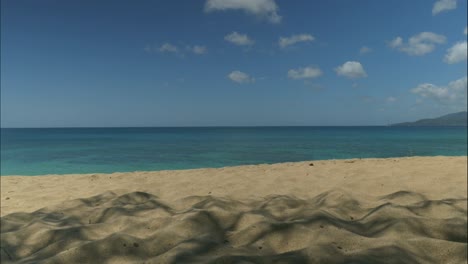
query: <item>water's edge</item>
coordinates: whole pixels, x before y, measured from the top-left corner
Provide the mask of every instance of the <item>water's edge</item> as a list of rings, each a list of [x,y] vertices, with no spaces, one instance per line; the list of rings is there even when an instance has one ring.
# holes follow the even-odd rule
[[[31,175],[101,173],[173,170],[207,168],[218,168],[232,166],[320,160],[363,158],[381,158],[423,156],[467,156],[467,146],[466,127],[215,127],[213,128],[91,128],[23,129],[1,129],[1,166],[0,175]]]
[[[468,155],[450,156],[443,156],[440,155],[436,156],[410,156],[398,157],[376,158],[358,158],[336,159],[309,160],[289,162],[268,163],[252,164],[247,164],[230,166],[216,167],[205,167],[185,169],[161,170],[152,170],[118,171],[106,173],[99,172],[85,173],[77,173],[55,174],[27,175],[0,175],[2,177],[25,177],[64,176],[84,176],[101,175],[130,174],[139,173],[144,174],[157,172],[161,173],[166,172],[189,171],[196,171],[210,169],[220,170],[227,169],[232,169],[245,167],[260,166],[275,166],[300,164],[304,163],[306,165],[314,164],[322,162],[338,161],[339,162],[354,161],[358,160],[365,161],[393,160],[406,159],[416,159],[421,158],[425,159],[438,158],[464,158],[468,159]]]

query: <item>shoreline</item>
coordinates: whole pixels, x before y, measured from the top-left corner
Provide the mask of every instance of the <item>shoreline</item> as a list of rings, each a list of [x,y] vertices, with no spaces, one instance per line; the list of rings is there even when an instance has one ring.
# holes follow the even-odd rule
[[[465,263],[467,258],[467,156],[450,157],[438,156],[376,159],[327,160],[184,170],[99,174],[48,175],[39,177],[23,176],[1,176],[1,263],[142,263],[235,263],[239,262],[260,263],[438,263]]]
[[[22,208],[30,210],[52,205],[61,201],[97,195],[104,191],[113,191],[120,193],[133,190],[153,193],[157,193],[172,200],[184,197],[171,193],[183,190],[186,196],[213,193],[218,195],[231,196],[242,199],[280,193],[294,193],[300,197],[311,197],[301,185],[301,180],[321,187],[312,189],[312,193],[316,193],[321,190],[333,188],[341,188],[348,189],[348,183],[353,186],[360,187],[355,181],[371,179],[391,183],[394,189],[404,187],[401,183],[412,181],[418,183],[421,179],[412,179],[403,173],[413,171],[417,174],[427,173],[434,177],[429,177],[425,180],[441,180],[434,173],[447,174],[447,170],[439,170],[436,165],[433,169],[426,168],[434,163],[442,164],[448,161],[458,163],[457,168],[453,168],[453,164],[444,165],[452,174],[457,173],[466,181],[466,166],[467,156],[413,156],[413,157],[316,160],[308,161],[250,165],[231,166],[218,168],[205,168],[178,170],[144,171],[78,174],[54,174],[31,176],[12,175],[0,177],[1,186],[1,216],[11,213],[14,206],[18,211]],[[259,192],[243,191],[246,195],[239,195],[226,187],[228,182],[238,189],[253,180],[259,184],[271,184],[281,181],[285,181],[285,189],[260,190]],[[68,194],[62,193],[57,187],[69,190]],[[36,187],[42,190],[38,200],[38,195]],[[362,172],[360,176],[356,174],[356,170]],[[188,185],[182,187],[179,181]],[[13,201],[22,201],[17,203],[13,205]],[[375,188],[370,193],[377,192]],[[383,191],[377,193],[384,195]],[[418,184],[420,188],[424,184]],[[242,176],[237,178],[231,176]],[[156,188],[150,186],[161,186]],[[25,195],[24,191],[30,194]]]
[[[77,176],[94,175],[98,174],[100,175],[121,174],[146,173],[166,172],[179,171],[193,171],[197,170],[220,169],[234,168],[241,167],[262,166],[275,165],[288,164],[314,162],[337,161],[344,161],[367,160],[375,160],[398,159],[425,158],[450,158],[463,157],[467,158],[467,155],[438,155],[434,156],[402,156],[379,158],[380,157],[360,158],[348,158],[326,159],[310,160],[298,161],[282,162],[270,163],[248,164],[243,164],[230,166],[212,167],[189,168],[187,169],[175,169],[153,170],[142,170],[126,171],[104,172],[77,173],[65,173],[61,174],[55,173],[46,174],[28,175],[20,175],[16,174],[6,175],[0,175],[0,180],[2,176],[3,177],[35,177],[64,176]]]

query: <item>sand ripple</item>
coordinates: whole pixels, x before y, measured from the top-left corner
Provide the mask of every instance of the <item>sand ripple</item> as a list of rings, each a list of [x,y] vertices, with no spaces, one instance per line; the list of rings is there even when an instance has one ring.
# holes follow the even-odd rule
[[[1,263],[224,263],[465,263],[467,256],[467,199],[456,199],[430,200],[421,194],[403,191],[372,199],[352,195],[337,188],[306,200],[287,195],[271,196],[255,201],[239,201],[221,197],[205,196],[191,196],[169,205],[151,193],[135,192],[119,196],[111,192],[84,199],[68,201],[57,206],[45,208],[31,213],[15,213],[1,217]]]

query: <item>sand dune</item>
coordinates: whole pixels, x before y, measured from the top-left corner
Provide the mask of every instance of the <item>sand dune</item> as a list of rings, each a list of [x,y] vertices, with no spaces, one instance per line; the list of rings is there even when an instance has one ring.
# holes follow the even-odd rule
[[[163,192],[133,191],[130,183],[140,176],[129,174],[119,181],[127,183],[127,192],[122,192],[124,186],[114,191],[104,191],[91,197],[48,202],[38,199],[44,208],[27,213],[29,197],[40,193],[29,194],[20,202],[20,196],[12,196],[11,187],[28,188],[28,177],[2,177],[2,206],[21,205],[18,210],[1,218],[1,263],[312,263],[467,263],[467,233],[466,162],[465,158],[429,158],[397,159],[402,164],[393,179],[385,179],[380,173],[370,174],[378,165],[395,163],[395,160],[360,160],[332,162],[295,163],[172,172],[173,181],[179,181],[179,188],[171,191],[179,194],[172,196]],[[287,192],[282,194],[266,188],[253,195],[248,181],[242,177],[231,179],[232,188],[223,195],[211,194],[187,195],[189,186],[181,187],[186,178],[175,176],[181,173],[193,176],[204,171],[212,177],[191,179],[198,188],[197,182],[220,186],[214,175],[227,171],[231,174],[246,172],[249,176],[264,170],[301,172],[310,171],[313,166],[316,173],[303,181],[277,181]],[[326,182],[341,179],[347,167],[349,172],[360,171],[350,182],[336,181],[332,188],[323,188]],[[325,172],[333,171],[341,177],[320,178],[320,165]],[[427,177],[408,176],[412,169],[403,166],[410,165]],[[29,178],[46,185],[54,176]],[[93,175],[64,177],[77,184],[81,177],[93,177]],[[376,190],[363,187],[385,184],[390,187]],[[244,193],[238,194],[234,185],[244,183]],[[67,179],[62,182],[62,195],[66,198],[67,183]],[[393,191],[397,185],[391,185],[397,178],[400,182],[400,190]],[[314,179],[319,189],[307,183],[310,178]],[[93,185],[80,186],[86,194]],[[441,187],[435,179],[442,179],[446,184]],[[355,187],[354,181],[361,181],[361,189]],[[155,185],[144,188],[159,189]],[[139,181],[144,186],[148,181]],[[434,167],[423,165],[438,164]],[[104,174],[96,177],[109,177]]]

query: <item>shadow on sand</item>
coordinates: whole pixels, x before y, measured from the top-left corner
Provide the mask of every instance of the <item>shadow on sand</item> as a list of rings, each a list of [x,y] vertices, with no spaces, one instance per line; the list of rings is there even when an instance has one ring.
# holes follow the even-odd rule
[[[135,192],[119,196],[110,191],[90,198],[68,201],[54,207],[44,208],[32,213],[14,213],[1,218],[1,263],[102,263],[126,262],[163,263],[445,263],[465,263],[467,256],[467,199],[430,200],[418,193],[402,191],[376,198],[372,201],[356,198],[340,190],[331,190],[306,201],[290,196],[270,196],[260,201],[238,201],[220,197],[204,196],[190,196],[171,206],[150,193]]]

